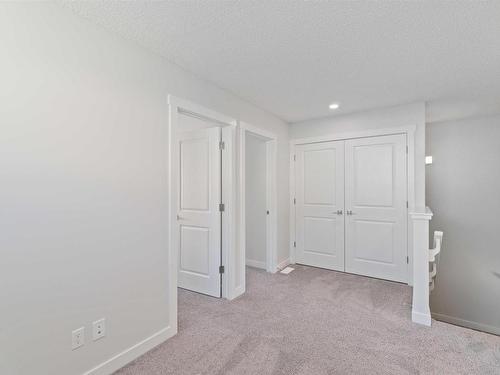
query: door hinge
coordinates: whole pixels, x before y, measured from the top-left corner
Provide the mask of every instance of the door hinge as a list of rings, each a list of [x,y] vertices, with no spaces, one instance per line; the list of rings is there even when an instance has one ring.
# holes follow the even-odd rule
[[[293,244],[294,247],[296,247],[296,241],[294,241]]]
[[[224,141],[220,141],[219,144],[219,148],[220,150],[224,150],[225,148],[225,143]]]
[[[219,210],[220,212],[224,212],[225,210],[225,204],[221,203],[219,205]]]
[[[409,264],[409,256],[406,257],[407,264]]]
[[[220,266],[219,269],[219,273],[222,274],[223,274],[225,270],[224,266]]]

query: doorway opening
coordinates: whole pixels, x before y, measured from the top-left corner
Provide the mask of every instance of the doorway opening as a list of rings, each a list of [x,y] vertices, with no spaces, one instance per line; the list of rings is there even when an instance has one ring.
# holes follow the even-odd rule
[[[232,271],[230,259],[234,245],[233,237],[234,185],[234,136],[236,129],[236,121],[230,118],[192,103],[170,96],[169,148],[170,164],[169,173],[170,185],[170,254],[172,254],[170,270],[172,271],[171,290],[174,295],[177,287],[217,298],[228,297],[228,270]]]
[[[245,232],[246,239],[245,244],[245,262],[247,266],[263,269],[267,269],[266,254],[267,256],[267,218],[270,213],[268,206],[266,190],[267,190],[267,178],[266,163],[267,153],[266,140],[259,136],[246,131],[245,140],[245,169],[246,173],[245,180],[245,204],[246,208],[245,219],[246,219]]]
[[[240,148],[241,156],[240,164],[242,177],[241,184],[242,210],[240,231],[241,235],[241,246],[244,250],[244,262],[245,266],[263,269],[272,273],[277,272],[276,237],[276,222],[277,218],[276,211],[276,135],[244,123],[240,124],[241,130]]]
[[[180,98],[169,96],[168,153],[169,234],[168,238],[169,270],[168,286],[170,304],[169,317],[172,331],[177,333],[178,295],[190,295],[179,288],[218,298],[234,299],[245,292],[246,266],[245,250],[246,246],[246,197],[245,193],[246,171],[245,147],[247,134],[263,144],[265,151],[265,164],[262,168],[264,185],[264,215],[265,228],[262,235],[265,243],[265,269],[269,272],[277,272],[276,240],[277,222],[276,159],[277,137],[273,134]]]

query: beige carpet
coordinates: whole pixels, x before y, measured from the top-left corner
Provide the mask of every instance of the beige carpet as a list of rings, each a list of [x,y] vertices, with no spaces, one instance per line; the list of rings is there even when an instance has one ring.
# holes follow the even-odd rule
[[[434,321],[431,329],[410,323],[411,288],[404,285],[342,273],[300,266],[296,270],[289,275],[271,275],[259,270],[247,268],[247,294],[232,302],[216,299],[183,290],[179,290],[179,334],[175,337],[146,354],[117,373],[122,375],[177,374],[301,374],[305,375],[342,374],[500,374],[500,337]]]

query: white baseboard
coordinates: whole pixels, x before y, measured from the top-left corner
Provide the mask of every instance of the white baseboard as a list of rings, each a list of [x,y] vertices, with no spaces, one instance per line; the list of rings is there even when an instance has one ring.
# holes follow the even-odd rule
[[[278,270],[282,270],[283,269],[287,266],[291,264],[290,259],[288,258],[278,263],[277,268]]]
[[[129,348],[109,359],[83,374],[84,375],[109,375],[131,362],[163,342],[175,335],[177,333],[169,326],[157,332],[151,336]]]
[[[235,294],[229,297],[228,296],[228,300],[232,300],[238,297],[243,294],[244,294],[245,290],[244,286],[242,285],[238,286],[240,287],[235,288],[234,293]]]
[[[414,323],[423,324],[421,325],[431,326],[431,315],[415,311],[412,311],[412,320]]]
[[[246,266],[254,267],[255,268],[266,269],[266,262],[258,261],[254,260],[246,259]]]
[[[500,335],[500,327],[493,326],[476,322],[471,321],[438,313],[432,313],[432,317],[437,320],[456,325],[476,330],[494,334],[496,335]]]

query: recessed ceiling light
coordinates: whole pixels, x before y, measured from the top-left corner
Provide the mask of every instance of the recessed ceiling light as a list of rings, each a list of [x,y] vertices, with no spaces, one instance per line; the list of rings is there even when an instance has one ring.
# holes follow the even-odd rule
[[[339,108],[339,104],[337,103],[333,103],[329,105],[329,108],[333,110],[337,109]]]

